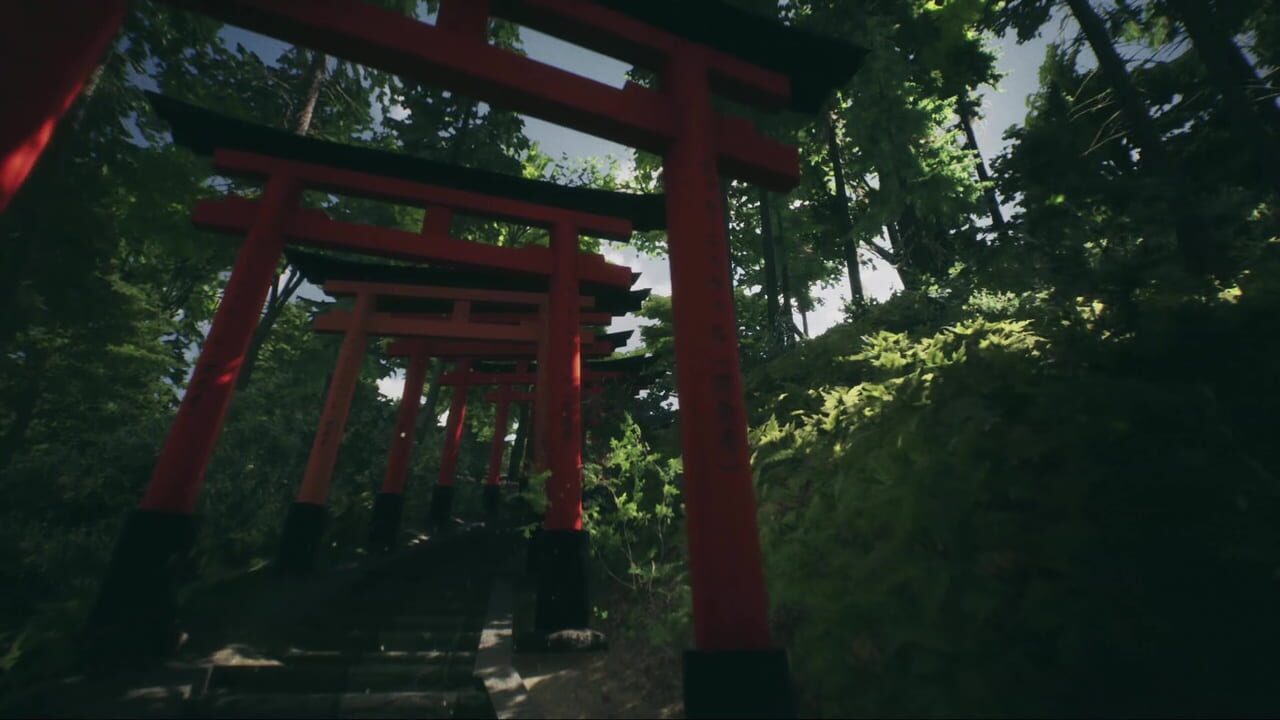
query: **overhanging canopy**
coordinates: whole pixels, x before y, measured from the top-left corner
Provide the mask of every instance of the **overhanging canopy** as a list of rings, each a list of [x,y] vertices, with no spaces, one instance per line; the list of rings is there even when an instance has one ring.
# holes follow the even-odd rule
[[[671,33],[739,58],[752,64],[789,77],[792,84],[792,109],[807,114],[817,113],[832,93],[850,80],[859,71],[866,54],[866,50],[835,38],[788,26],[777,20],[738,9],[721,0],[596,0],[599,4]]]

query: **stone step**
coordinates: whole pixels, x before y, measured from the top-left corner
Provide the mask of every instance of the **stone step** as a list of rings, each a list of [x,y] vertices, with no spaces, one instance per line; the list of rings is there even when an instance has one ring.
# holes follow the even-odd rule
[[[304,663],[276,666],[221,666],[213,668],[209,677],[208,690],[238,693],[309,693],[342,692],[347,693],[444,690],[464,689],[473,684],[473,665],[460,658],[448,658],[442,661],[423,663],[387,663],[354,665],[343,663]]]
[[[366,614],[354,617],[345,617],[341,616],[316,619],[303,626],[307,631],[332,631],[336,632],[359,631],[372,632],[389,631],[436,632],[455,632],[460,630],[477,632],[483,627],[484,617],[479,614],[432,614],[428,615],[410,614],[391,616],[382,616]]]
[[[464,632],[460,630],[437,632],[391,631],[374,632],[355,630],[344,634],[324,635],[318,634],[313,638],[307,638],[298,644],[310,646],[320,645],[329,648],[367,652],[419,652],[433,650],[473,650],[478,646],[480,631]]]
[[[289,693],[209,694],[187,707],[187,717],[211,718],[416,718],[495,717],[487,696],[483,691],[469,689],[456,691],[341,693]]]
[[[469,648],[454,650],[396,651],[378,652],[368,652],[337,650],[317,650],[290,648],[280,655],[289,666],[312,665],[342,665],[346,666],[406,664],[474,664],[476,651],[474,646]]]

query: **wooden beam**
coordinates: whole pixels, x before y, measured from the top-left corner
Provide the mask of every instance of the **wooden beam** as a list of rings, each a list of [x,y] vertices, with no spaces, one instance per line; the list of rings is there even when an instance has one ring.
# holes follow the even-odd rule
[[[221,20],[295,44],[302,45],[525,114],[640,149],[663,154],[676,139],[682,107],[669,94],[630,84],[620,89],[493,46],[478,36],[435,26],[355,0],[169,0]],[[778,191],[789,191],[799,183],[798,152],[754,130],[748,138],[738,134],[713,138],[713,148],[721,162],[739,178]],[[717,76],[727,75],[711,51],[683,43],[685,53],[697,49]]]
[[[479,360],[531,360],[537,358],[538,352],[536,344],[486,341],[470,341],[431,339],[402,339],[392,343],[387,347],[386,354],[390,357],[411,357],[418,354],[447,359],[472,358]],[[611,343],[593,341],[582,343],[582,353],[584,357],[607,357],[613,354],[615,350]]]
[[[345,333],[362,327],[369,335],[388,337],[425,337],[470,340],[483,340],[513,342],[536,342],[539,338],[539,329],[533,325],[499,325],[452,321],[419,316],[378,313],[369,316],[367,320],[359,321],[351,311],[337,310],[317,316],[313,327],[319,333]]]
[[[515,403],[530,403],[536,401],[536,393],[533,391],[522,391],[508,390],[509,401]],[[605,389],[604,385],[594,384],[583,386],[582,391],[584,395],[602,395]],[[501,391],[494,391],[485,395],[485,402],[499,402],[501,395]]]
[[[527,305],[537,308],[547,305],[547,294],[499,290],[431,287],[401,284],[348,281],[331,281],[324,284],[325,293],[336,296],[350,296],[366,293],[379,297],[388,297],[445,300],[517,305]],[[595,304],[595,298],[584,296],[579,299],[579,307],[592,308]]]
[[[632,227],[629,221],[415,182],[244,152],[223,149],[214,152],[213,167],[226,174],[268,177],[284,173],[299,180],[306,188],[346,195],[415,206],[423,208],[436,207],[474,216],[505,221],[548,229],[558,223],[568,223],[576,228],[580,234],[623,242],[629,240],[632,234]]]
[[[508,248],[481,244],[440,235],[424,235],[419,233],[331,220],[321,211],[296,208],[279,221],[283,232],[293,244],[362,253],[388,258],[428,263],[444,263],[457,266],[549,276],[551,272],[550,249],[543,247]],[[194,225],[219,232],[242,235],[248,232],[258,214],[258,202],[237,198],[198,202],[192,216]],[[581,281],[629,289],[635,281],[631,269],[608,263],[601,255],[582,253],[579,257],[578,270]]]
[[[447,373],[442,375],[439,381],[440,386],[466,385],[471,386],[536,385],[536,373],[484,373],[472,372],[464,377],[456,373]],[[620,379],[625,377],[623,373],[609,372],[585,372],[582,376],[583,383],[596,382]]]
[[[493,0],[493,12],[498,16],[579,46],[651,70],[661,70],[669,57],[687,42],[682,38],[596,4],[579,0]],[[792,96],[788,77],[752,65],[736,57],[710,49],[704,50],[712,87],[720,95],[763,109],[783,109]]]

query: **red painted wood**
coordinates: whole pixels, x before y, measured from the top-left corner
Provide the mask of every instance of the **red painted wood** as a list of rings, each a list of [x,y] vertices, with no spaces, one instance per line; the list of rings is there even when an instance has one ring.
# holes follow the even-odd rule
[[[350,311],[332,311],[316,317],[314,323],[315,330],[322,333],[347,332],[358,325],[366,329],[370,335],[386,337],[424,337],[515,342],[536,342],[538,338],[537,326],[489,324],[458,322],[430,317],[384,313],[373,314],[362,321]]]
[[[489,45],[476,36],[433,26],[356,0],[213,0],[170,0],[248,29],[319,50],[568,127],[652,152],[664,152],[677,138],[678,117],[683,111],[676,98],[631,84],[622,90]],[[791,190],[799,181],[798,153],[757,132],[752,141],[721,144],[709,137],[708,146],[717,150],[735,168],[750,170],[740,178],[779,191]],[[785,162],[777,162],[778,154],[786,155]]]
[[[696,647],[706,652],[770,648],[768,613],[747,440],[747,420],[740,372],[728,242],[725,232],[719,172],[713,147],[717,128],[710,102],[706,68],[695,51],[672,63],[664,75],[665,90],[683,107],[677,141],[665,155],[664,176],[668,212],[670,264],[672,280],[677,383],[684,465],[684,493]]]
[[[510,401],[514,403],[531,402],[536,399],[536,394],[531,391],[512,391],[510,395]],[[603,394],[605,387],[601,385],[584,385],[582,390],[584,397],[589,396],[598,396]],[[484,397],[487,402],[497,402],[500,394],[496,392],[491,392]]]
[[[472,320],[479,323],[500,324],[523,324],[537,322],[537,315],[532,313],[506,313],[484,312],[472,312]],[[580,324],[585,327],[605,327],[611,325],[615,318],[611,314],[599,312],[581,312],[580,317]]]
[[[555,261],[547,317],[546,351],[547,357],[547,423],[546,432],[548,468],[551,474],[546,486],[548,501],[544,528],[554,531],[582,529],[581,349],[579,332],[578,281],[577,276],[578,236],[575,228],[567,224],[554,226],[551,237],[551,248]]]
[[[386,354],[391,357],[407,357],[417,353],[425,353],[432,357],[451,359],[468,358],[479,360],[491,360],[536,359],[538,355],[538,345],[513,343],[424,339],[394,341],[389,345]],[[592,342],[582,344],[582,356],[591,358],[606,357],[613,354],[614,348],[610,342]]]
[[[537,382],[534,389],[535,393],[532,415],[534,419],[533,430],[530,440],[534,443],[532,458],[534,473],[542,473],[549,469],[548,451],[549,443],[548,437],[549,419],[548,413],[549,403],[549,345],[545,341],[538,344],[536,356],[537,366]],[[549,320],[544,316],[543,321],[544,333]]]
[[[127,8],[127,0],[10,0],[0,4],[0,98],[4,98],[4,108],[0,112],[0,214],[5,210],[44,152],[61,118],[71,106],[118,32]]]
[[[509,424],[509,412],[511,391],[508,386],[498,393],[495,411],[495,426],[494,433],[491,443],[489,463],[486,479],[486,483],[490,485],[496,485],[500,484],[501,465],[506,444],[506,436]]]
[[[382,494],[403,494],[407,483],[409,467],[413,448],[416,423],[419,411],[429,358],[423,354],[411,357],[407,371],[404,390],[398,409],[396,422],[389,449],[387,468],[381,490]]]
[[[544,276],[550,275],[551,265],[550,250],[540,247],[504,248],[436,235],[427,239],[417,233],[330,220],[320,211],[298,210],[282,226],[289,240],[302,245],[328,249],[361,252],[382,257],[428,263],[447,263],[463,267],[513,271]],[[257,202],[243,199],[198,202],[193,215],[194,224],[211,230],[239,235],[249,230],[257,213]],[[580,261],[580,277],[584,281],[630,289],[634,281],[630,268],[609,264],[600,255],[584,254]]]
[[[300,503],[323,505],[327,503],[334,468],[344,434],[351,404],[367,350],[368,334],[363,320],[372,315],[375,299],[369,295],[360,295],[351,314],[353,319],[344,337],[303,478],[296,500]]]
[[[284,219],[298,201],[300,188],[290,177],[278,176],[269,181],[255,222],[240,250],[175,419],[160,453],[142,503],[141,509],[179,513],[193,513],[206,468],[222,426],[239,372],[282,255],[285,239],[283,229]]]
[[[444,287],[405,284],[349,281],[329,281],[323,286],[326,293],[336,296],[351,296],[365,292],[377,296],[392,296],[406,298],[449,300],[472,303],[492,303],[514,305],[526,305],[536,309],[546,306],[549,296],[545,293],[536,292]],[[580,296],[578,302],[580,307],[594,307],[595,299],[589,296]]]
[[[600,53],[652,70],[661,69],[669,57],[681,48],[684,39],[586,0],[496,0],[494,12],[501,17]],[[713,92],[764,109],[783,109],[792,94],[788,77],[752,65],[738,58],[709,49],[704,49]]]
[[[456,373],[447,373],[442,375],[439,381],[440,386],[452,386],[462,384],[473,387],[486,386],[534,385],[537,381],[536,373],[481,373],[473,372],[464,376]],[[587,370],[580,375],[583,384],[598,384],[607,380],[614,380],[624,378],[625,374],[618,372],[596,372]]]
[[[464,426],[468,388],[460,386],[454,389],[445,430],[445,440],[442,450],[438,485],[451,486],[455,484],[457,462]],[[461,360],[457,366],[457,371],[465,373],[470,369],[471,360]]]
[[[262,177],[286,174],[296,177],[309,189],[428,208],[441,208],[483,218],[501,220],[548,229],[559,222],[573,224],[582,234],[620,241],[629,240],[632,234],[631,222],[623,219],[602,216],[432,185],[232,150],[218,150],[213,157],[214,168],[226,174]]]
[[[454,214],[451,209],[437,206],[428,206],[425,211],[421,234],[429,236],[434,235],[448,237],[450,236]]]
[[[442,0],[437,17],[436,26],[440,28],[449,30],[460,35],[483,39],[487,37],[489,18],[489,0]]]

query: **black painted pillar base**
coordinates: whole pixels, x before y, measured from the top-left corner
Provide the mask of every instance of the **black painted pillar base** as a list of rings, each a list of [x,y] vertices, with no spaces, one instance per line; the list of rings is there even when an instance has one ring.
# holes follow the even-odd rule
[[[712,652],[691,650],[685,652],[683,665],[685,714],[689,718],[795,718],[796,713],[787,657],[783,650]]]
[[[535,630],[548,633],[573,629],[586,629],[589,625],[591,608],[589,603],[587,570],[588,534],[581,531],[544,530],[536,546],[537,599],[535,618]]]
[[[485,512],[489,515],[497,515],[499,511],[501,502],[501,488],[499,485],[485,484],[483,490],[483,501]]]
[[[117,666],[161,659],[176,649],[180,633],[177,620],[176,585],[194,543],[196,522],[192,515],[143,510],[135,510],[127,517],[82,638],[84,658],[91,667]]]
[[[368,550],[374,553],[387,553],[395,550],[399,545],[401,525],[404,507],[404,498],[402,494],[381,493],[376,496],[371,520]]]
[[[436,530],[446,530],[452,526],[453,502],[455,494],[455,486],[436,484],[433,490],[430,509],[430,527]]]
[[[538,578],[538,560],[541,543],[545,531],[540,524],[533,531],[527,542],[526,575],[532,578]]]
[[[276,571],[286,575],[306,575],[314,572],[319,548],[322,541],[327,520],[327,506],[309,503],[295,502],[290,506],[286,519],[276,562]]]

